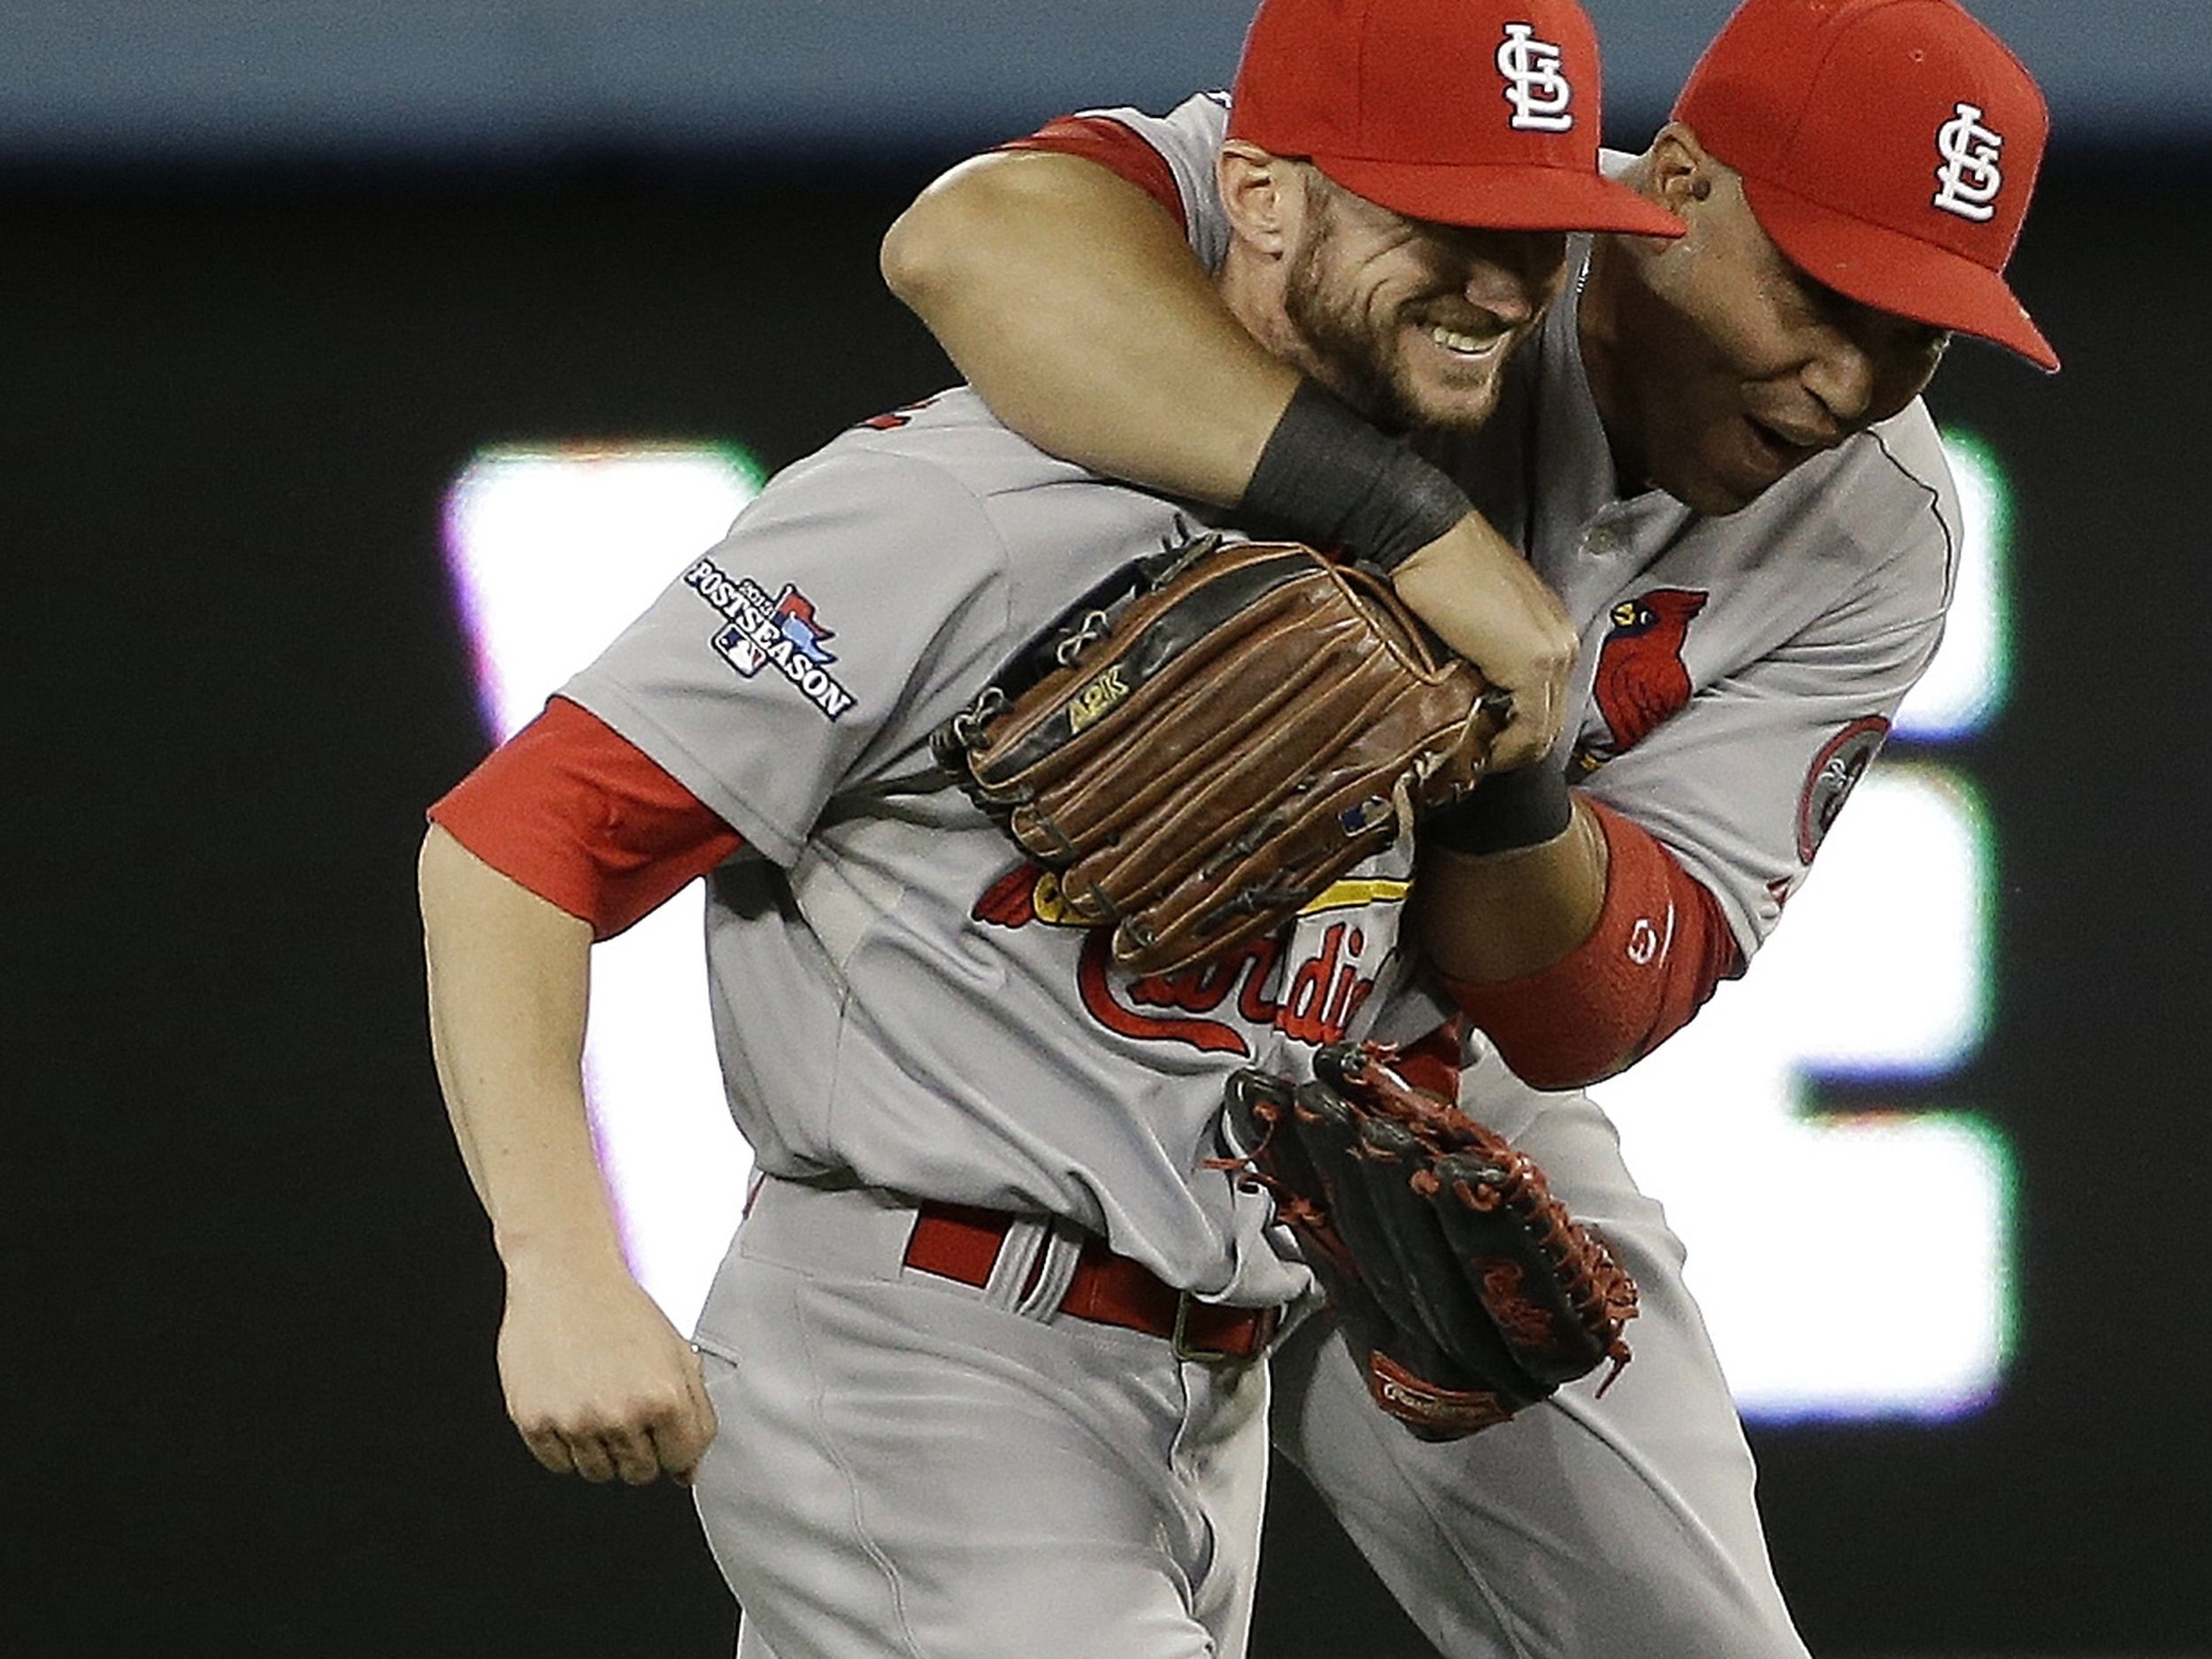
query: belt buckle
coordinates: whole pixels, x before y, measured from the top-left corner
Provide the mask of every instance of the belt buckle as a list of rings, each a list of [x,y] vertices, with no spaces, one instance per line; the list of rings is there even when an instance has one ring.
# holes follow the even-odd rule
[[[1245,1363],[1265,1356],[1279,1325],[1279,1309],[1255,1310],[1257,1338],[1249,1354],[1234,1354],[1224,1350],[1197,1348],[1191,1344],[1187,1331],[1190,1310],[1198,1301],[1188,1290],[1179,1291],[1171,1340],[1172,1350],[1178,1360],[1219,1366]]]

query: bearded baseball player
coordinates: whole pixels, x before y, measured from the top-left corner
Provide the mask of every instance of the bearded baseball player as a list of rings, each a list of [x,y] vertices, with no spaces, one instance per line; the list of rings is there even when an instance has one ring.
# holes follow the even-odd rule
[[[1186,972],[1142,972],[1083,906],[1097,890],[1040,868],[948,772],[987,753],[1002,680],[1076,599],[1131,569],[1170,578],[1240,542],[1189,534],[1202,510],[1047,457],[961,389],[866,421],[788,470],[532,724],[434,806],[420,864],[434,1042],[457,1136],[508,1274],[498,1360],[511,1415],[541,1463],[594,1480],[693,1482],[707,1536],[744,1610],[741,1653],[796,1659],[888,1655],[1228,1655],[1244,1652],[1267,1464],[1267,1350],[1314,1280],[1281,1227],[1255,1149],[1225,1138],[1225,1088],[1233,1077],[1309,1079],[1317,1053],[1390,1009],[1409,1035],[1436,1024],[1398,940],[1413,850],[1386,828],[1439,774],[1432,756],[1333,818],[1385,841],[1279,928]],[[1363,52],[1345,35],[1315,42],[1312,0],[1271,0],[1256,26],[1239,84],[1269,128],[1217,146],[1220,298],[1241,331],[1306,375],[1351,389],[1386,357],[1404,411],[1422,429],[1475,426],[1494,406],[1508,352],[1534,332],[1560,288],[1568,230],[1679,234],[1667,209],[1597,173],[1597,47],[1574,0],[1378,0]],[[591,1145],[580,1070],[589,949],[704,873],[712,1020],[732,1108],[761,1173],[690,1347],[628,1276]],[[1400,475],[1416,503],[1355,511],[1360,538],[1426,545],[1443,509]],[[1630,1291],[1586,1237],[1597,1347],[1615,1350]],[[1388,107],[1355,166],[1317,160],[1349,110]],[[1252,561],[1322,595],[1350,589],[1306,548]],[[1557,1238],[1569,1221],[1517,1163],[1514,1198]],[[1069,707],[1103,720],[1125,687],[1101,673]],[[1108,619],[1102,603],[1061,641],[1072,673]],[[1497,704],[1466,694],[1461,726],[1473,734]],[[1506,68],[1525,58],[1544,65],[1540,98]]]
[[[2001,43],[1952,0],[1746,0],[1706,52],[1650,148],[1605,169],[1689,227],[1678,242],[1604,233],[1571,244],[1566,293],[1510,369],[1498,416],[1444,446],[1415,435],[1481,511],[1447,534],[1477,546],[1494,526],[1561,600],[1580,649],[1557,682],[1562,732],[1547,761],[1498,778],[1425,824],[1410,918],[1436,995],[1428,1081],[1536,1158],[1571,1210],[1599,1224],[1640,1288],[1635,1365],[1603,1399],[1579,1385],[1480,1435],[1434,1444],[1398,1433],[1372,1409],[1356,1354],[1312,1320],[1278,1355],[1272,1428],[1431,1641],[1451,1656],[1803,1655],[1770,1568],[1753,1498],[1753,1465],[1662,1214],[1627,1176],[1604,1116],[1577,1088],[1632,1064],[1681,1026],[1767,937],[1939,639],[1956,572],[1961,515],[1933,424],[1919,398],[1955,332],[1989,340],[2052,372],[2058,359],[2004,281],[2047,133],[2040,93]],[[1335,474],[1294,460],[1361,451],[1341,409],[1224,323],[1202,273],[1223,257],[1211,165],[1225,134],[1263,136],[1268,111],[1206,94],[1162,120],[1122,110],[1072,117],[942,179],[893,227],[884,269],[995,410],[1048,449],[1320,540],[1359,541]],[[1429,349],[1473,359],[1502,340],[1502,316],[1440,321],[1410,310],[1336,397],[1392,433],[1411,428],[1397,399]],[[1541,699],[1543,649],[1502,635],[1470,649],[1497,680]],[[1507,96],[1536,111],[1556,102],[1538,53],[1500,50]],[[1386,1010],[1376,1031],[1405,1041],[1422,1022],[1409,996]]]

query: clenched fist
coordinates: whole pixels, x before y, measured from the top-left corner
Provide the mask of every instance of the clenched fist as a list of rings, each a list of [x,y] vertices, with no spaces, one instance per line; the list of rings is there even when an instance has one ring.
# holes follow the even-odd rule
[[[510,1266],[507,1306],[498,1340],[498,1363],[510,1415],[531,1451],[547,1469],[600,1483],[615,1478],[636,1486],[666,1476],[687,1486],[717,1428],[695,1353],[619,1263],[588,1269],[560,1263]]]

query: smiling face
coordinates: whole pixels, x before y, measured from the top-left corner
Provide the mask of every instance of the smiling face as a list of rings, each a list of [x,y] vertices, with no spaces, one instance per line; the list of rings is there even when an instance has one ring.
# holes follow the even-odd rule
[[[1286,250],[1281,303],[1291,329],[1291,354],[1307,372],[1386,430],[1472,430],[1495,411],[1507,357],[1539,325],[1563,280],[1564,236],[1560,233],[1468,229],[1407,218],[1335,185],[1310,165],[1301,164],[1302,209]]]
[[[1639,168],[1647,191],[1683,217],[1690,232],[1672,245],[1617,238],[1600,245],[1584,295],[1582,321],[1586,360],[1624,484],[1656,486],[1704,514],[1734,512],[1810,457],[1902,409],[1928,384],[1949,339],[1945,332],[1847,299],[1795,268],[1759,227],[1735,174],[1699,149],[1686,128],[1668,127]]]

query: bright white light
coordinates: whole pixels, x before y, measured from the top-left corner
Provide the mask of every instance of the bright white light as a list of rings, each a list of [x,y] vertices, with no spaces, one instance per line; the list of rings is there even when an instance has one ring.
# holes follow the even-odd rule
[[[551,691],[585,664],[697,554],[714,543],[760,486],[757,469],[733,449],[631,447],[487,450],[463,472],[448,497],[449,563],[473,644],[488,726],[502,740],[534,717]],[[621,1219],[632,1270],[680,1330],[691,1331],[741,1205],[751,1156],[726,1112],[707,1015],[702,891],[695,885],[623,936],[594,950],[587,1073],[595,1138]]]
[[[1940,1417],[1975,1409],[1992,1398],[2009,1349],[2012,1317],[2008,1274],[2010,1182],[2001,1145],[1974,1118],[1916,1113],[1793,1121],[1795,1101],[1781,1095],[1765,1122],[1750,1122],[1733,1101],[1729,1130],[1692,1126],[1693,1102],[1667,1102],[1664,1118],[1634,1108],[1623,1134],[1640,1181],[1664,1196],[1669,1217],[1688,1248],[1687,1279],[1704,1314],[1738,1405],[1747,1416],[1770,1419]]]
[[[1901,735],[1928,742],[1965,735],[1986,722],[2002,704],[2009,673],[2009,621],[2006,571],[2008,553],[2009,505],[2004,474],[1992,453],[1977,441],[1962,434],[1946,434],[1943,442],[1958,490],[1963,523],[1957,580],[1943,640],[1933,663],[1898,710],[1893,730]]]
[[[1816,1071],[1932,1075],[1952,1070],[1978,1047],[1985,1025],[1990,891],[1986,828],[1978,801],[1961,779],[1940,766],[1893,761],[1877,765],[1856,789],[1820,850],[1818,860],[1750,975],[1730,990],[1726,1013],[1716,1021],[1736,1043],[1770,1048]],[[1717,1001],[1698,1024],[1722,1013]]]
[[[536,715],[550,691],[590,660],[673,579],[682,560],[713,544],[759,487],[756,471],[733,451],[694,449],[502,448],[485,451],[465,468],[448,495],[448,555],[470,624],[487,720],[502,741]]]
[[[1779,930],[1745,979],[1723,986],[1696,1021],[1631,1071],[1594,1090],[1621,1129],[1624,1154],[1642,1186],[1660,1196],[1690,1253],[1689,1274],[1740,1408],[1756,1417],[1939,1416],[1978,1405],[1993,1390],[2008,1341],[2008,1179],[2001,1143],[1970,1118],[1920,1113],[1824,1120],[1801,1116],[1807,1073],[1850,1071],[1908,1080],[1945,1073],[1970,1057],[1983,1034],[1990,875],[1981,816],[1970,791],[1939,766],[1880,763],[1857,787]]]

